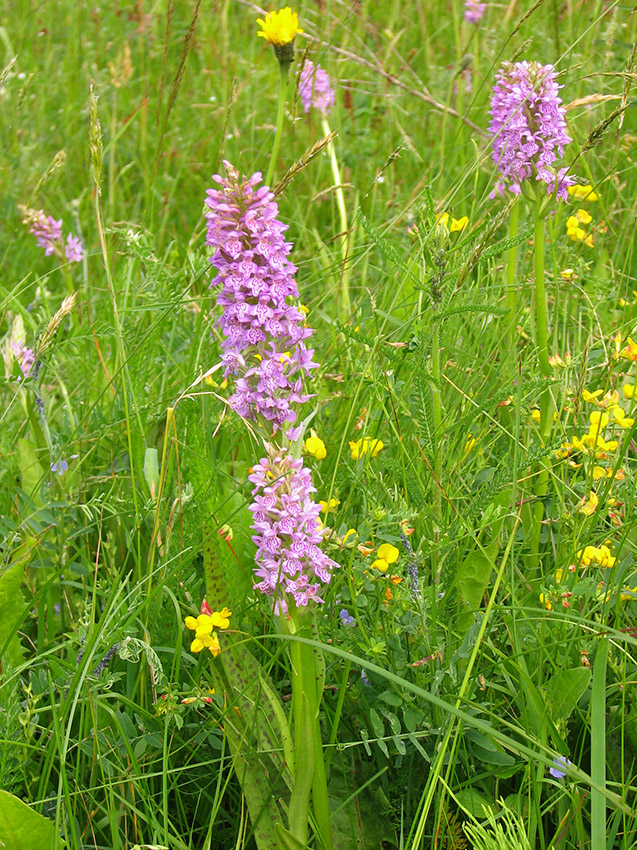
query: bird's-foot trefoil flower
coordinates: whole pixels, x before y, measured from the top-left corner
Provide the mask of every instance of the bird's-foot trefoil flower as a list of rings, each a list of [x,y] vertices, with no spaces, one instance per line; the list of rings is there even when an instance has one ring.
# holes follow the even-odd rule
[[[232,613],[226,606],[220,611],[212,611],[205,603],[210,613],[202,613],[196,618],[189,616],[185,618],[185,624],[187,628],[195,632],[195,637],[190,646],[192,652],[199,652],[207,648],[215,658],[220,654],[221,648],[216,630],[225,631],[229,626]]]
[[[387,543],[384,543],[379,546],[376,559],[371,566],[376,569],[385,573],[389,566],[390,565],[396,562],[399,556],[399,550],[391,544]]]

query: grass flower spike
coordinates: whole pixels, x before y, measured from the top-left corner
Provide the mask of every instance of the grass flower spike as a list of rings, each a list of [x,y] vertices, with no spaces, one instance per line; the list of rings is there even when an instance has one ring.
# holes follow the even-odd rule
[[[565,111],[558,93],[557,73],[553,65],[524,61],[513,64],[505,62],[498,72],[491,100],[491,120],[489,131],[493,139],[493,158],[503,178],[495,187],[495,193],[503,194],[505,188],[517,195],[521,193],[521,183],[531,178],[545,183],[549,193],[556,193],[559,198],[567,200],[568,188],[574,181],[567,176],[567,168],[554,169],[553,165],[557,157],[563,155],[564,148],[572,141],[566,130]]]

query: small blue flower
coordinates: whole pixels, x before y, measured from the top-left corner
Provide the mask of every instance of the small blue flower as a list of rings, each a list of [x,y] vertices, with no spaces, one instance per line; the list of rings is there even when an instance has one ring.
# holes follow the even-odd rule
[[[570,760],[562,756],[559,756],[553,759],[554,766],[549,769],[549,772],[554,778],[559,779],[566,777],[566,772],[565,772],[559,768],[568,768],[572,763]]]
[[[356,625],[356,621],[354,617],[349,614],[348,609],[344,608],[340,610],[339,615],[342,621],[345,626],[349,626]]]
[[[369,680],[366,675],[366,671],[363,667],[361,670],[361,679],[364,685],[369,686],[370,686],[370,684]]]
[[[68,464],[67,459],[61,458],[52,464],[51,464],[50,468],[52,472],[57,472],[60,477],[68,470]],[[78,454],[73,454],[70,459],[74,459],[78,457]]]

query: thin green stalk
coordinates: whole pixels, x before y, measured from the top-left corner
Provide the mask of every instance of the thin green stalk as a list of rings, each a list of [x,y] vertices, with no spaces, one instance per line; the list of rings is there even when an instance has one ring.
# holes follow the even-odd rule
[[[302,659],[305,681],[305,692],[308,696],[312,722],[313,747],[314,751],[314,770],[312,784],[312,807],[316,824],[319,845],[327,850],[331,850],[332,846],[331,836],[329,800],[324,756],[320,722],[320,705],[322,697],[322,686],[320,694],[317,686],[319,679],[316,653],[321,651],[307,645],[302,645]]]
[[[551,368],[549,363],[548,344],[547,302],[545,284],[545,247],[544,242],[545,218],[538,208],[536,213],[535,224],[534,266],[535,270],[535,295],[536,339],[540,368],[545,377],[551,377]],[[545,411],[541,410],[543,415]]]
[[[309,793],[311,779],[312,806],[319,844],[325,850],[332,850],[329,801],[319,714],[322,695],[322,677],[316,654],[317,650],[311,644],[291,641],[289,649],[291,662],[292,710],[295,756],[298,765],[291,797],[290,830],[301,842],[306,843],[310,816]],[[282,626],[289,634],[307,639],[313,638],[312,621],[309,615],[290,610],[290,620],[282,619]],[[311,777],[307,777],[311,766]]]
[[[515,350],[516,341],[517,301],[516,279],[518,246],[515,245],[509,249],[507,256],[506,281],[506,298],[508,314],[508,330],[507,334],[511,353]],[[509,224],[509,239],[514,239],[518,236],[519,218],[519,201],[515,201],[511,209]]]
[[[534,267],[535,271],[535,318],[536,342],[541,373],[548,379],[552,374],[548,354],[548,334],[547,301],[545,282],[545,219],[538,202],[535,221]],[[530,541],[531,556],[528,565],[531,569],[537,568],[539,553],[539,541],[545,506],[541,500],[548,492],[549,472],[546,462],[542,462],[540,468],[535,487],[535,494],[538,499],[533,510],[533,528]],[[542,441],[545,445],[550,437],[553,409],[550,391],[548,387],[542,391],[540,399],[540,432]]]
[[[434,470],[436,479],[433,484],[433,509],[434,525],[433,534],[434,546],[432,555],[435,580],[439,581],[438,571],[440,534],[442,518],[442,497],[440,487],[442,476],[442,455],[441,448],[442,426],[441,378],[440,359],[440,328],[435,322],[433,333],[431,360],[433,384],[432,391],[435,442],[434,453]]]
[[[284,119],[284,109],[287,93],[287,86],[289,65],[286,63],[279,63],[280,76],[279,97],[277,115],[276,131],[272,153],[265,181],[266,185],[271,186],[273,177],[275,170],[282,134]]]
[[[342,678],[331,728],[330,737],[328,743],[328,748],[325,759],[325,766],[327,772],[330,766],[334,751],[334,746],[336,742],[339,723],[346,693],[348,686],[351,667],[351,662],[347,661],[344,666]]]
[[[605,724],[606,704],[605,694],[606,690],[606,678],[609,643],[606,637],[601,637],[594,664],[591,693],[591,848],[606,848],[606,798],[600,789],[606,790],[606,728]]]
[[[335,187],[337,205],[339,216],[340,231],[339,240],[341,252],[341,275],[340,296],[342,321],[345,322],[349,318],[350,310],[349,275],[349,270],[347,264],[350,237],[347,212],[346,208],[341,175],[333,141],[327,145]],[[322,117],[322,129],[325,136],[330,136],[331,130],[326,116]]]

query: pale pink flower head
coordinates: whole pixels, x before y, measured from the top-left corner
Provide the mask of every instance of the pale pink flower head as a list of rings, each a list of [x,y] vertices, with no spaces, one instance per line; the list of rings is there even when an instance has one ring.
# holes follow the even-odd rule
[[[486,8],[486,3],[477,2],[477,0],[465,0],[465,18],[469,24],[476,24],[481,20]]]
[[[325,70],[321,69],[320,65],[315,65],[309,60],[305,60],[299,79],[298,90],[305,113],[309,112],[311,108],[317,109],[323,116],[327,116],[333,107],[335,100],[335,93],[330,84],[329,76]]]

